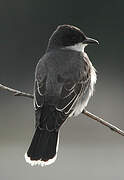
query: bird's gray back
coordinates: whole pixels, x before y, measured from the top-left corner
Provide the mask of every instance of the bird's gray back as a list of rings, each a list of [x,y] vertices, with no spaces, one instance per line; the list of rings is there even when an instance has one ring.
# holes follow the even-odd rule
[[[36,68],[36,79],[38,80],[39,84],[43,82],[44,78],[46,78],[46,92],[45,92],[47,96],[59,96],[60,93],[64,83],[68,81],[73,81],[74,83],[80,80],[81,78],[81,73],[83,69],[84,64],[82,56],[80,52],[78,52],[70,50],[54,50],[56,51],[49,52],[44,55],[39,62]]]

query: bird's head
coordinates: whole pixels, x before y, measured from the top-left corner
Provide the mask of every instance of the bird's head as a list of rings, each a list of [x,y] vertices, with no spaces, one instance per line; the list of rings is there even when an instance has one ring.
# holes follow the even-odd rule
[[[91,38],[89,38],[78,28],[74,26],[70,25],[61,25],[57,27],[57,28],[53,33],[49,40],[48,46],[48,50],[49,49],[64,48],[73,47],[77,48],[77,50],[82,48],[82,50],[89,44],[98,44],[100,43],[96,40]]]

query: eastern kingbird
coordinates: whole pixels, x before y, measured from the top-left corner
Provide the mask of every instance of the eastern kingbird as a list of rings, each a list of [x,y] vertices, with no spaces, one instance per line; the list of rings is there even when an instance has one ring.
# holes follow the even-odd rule
[[[25,161],[32,165],[39,165],[43,166],[48,165],[52,163],[56,160],[58,148],[59,140],[58,134],[60,128],[65,121],[70,117],[79,115],[87,105],[90,98],[93,93],[95,82],[96,84],[96,76],[95,69],[89,59],[87,55],[84,51],[84,48],[89,44],[98,44],[97,40],[89,38],[78,28],[74,26],[70,25],[60,25],[53,33],[49,40],[47,49],[45,54],[39,61],[36,67],[34,87],[34,102],[36,125],[35,124],[36,129],[30,146],[25,156]]]

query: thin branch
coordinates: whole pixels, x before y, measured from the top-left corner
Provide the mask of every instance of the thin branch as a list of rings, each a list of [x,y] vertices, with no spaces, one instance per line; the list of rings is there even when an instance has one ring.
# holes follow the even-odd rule
[[[123,131],[117,127],[113,125],[99,117],[89,112],[85,109],[84,109],[82,113],[94,120],[109,128],[111,129],[109,130],[111,130],[123,136],[124,136],[124,131]]]
[[[124,136],[124,131],[123,131],[117,127],[108,122],[97,116],[91,113],[85,109],[84,109],[82,113],[94,120],[109,128],[111,129],[109,130],[111,130],[123,136]],[[33,98],[35,97],[31,94],[27,93],[14,89],[8,87],[1,84],[0,85],[0,89],[3,89],[8,91],[9,92],[13,93],[14,96],[22,96],[26,97],[34,99]]]
[[[13,93],[14,96],[22,96],[26,97],[34,99],[32,98],[34,98],[32,94],[27,93],[14,89],[8,87],[1,84],[0,85],[0,89],[3,89],[8,91],[9,92]]]

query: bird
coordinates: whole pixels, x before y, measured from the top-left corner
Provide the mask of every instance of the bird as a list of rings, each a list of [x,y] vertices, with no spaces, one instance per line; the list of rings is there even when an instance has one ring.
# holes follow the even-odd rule
[[[26,162],[32,166],[39,165],[44,166],[52,164],[56,160],[57,156],[59,141],[59,132],[60,128],[67,119],[74,116],[78,116],[81,112],[82,113],[94,91],[94,87],[97,79],[96,71],[91,62],[88,56],[84,50],[87,45],[92,44],[100,44],[97,40],[87,37],[82,30],[72,25],[65,24],[58,26],[49,39],[47,48],[45,53],[36,66],[35,74],[34,87],[34,100],[35,122],[35,131],[30,146],[28,150],[25,154],[25,158]]]

